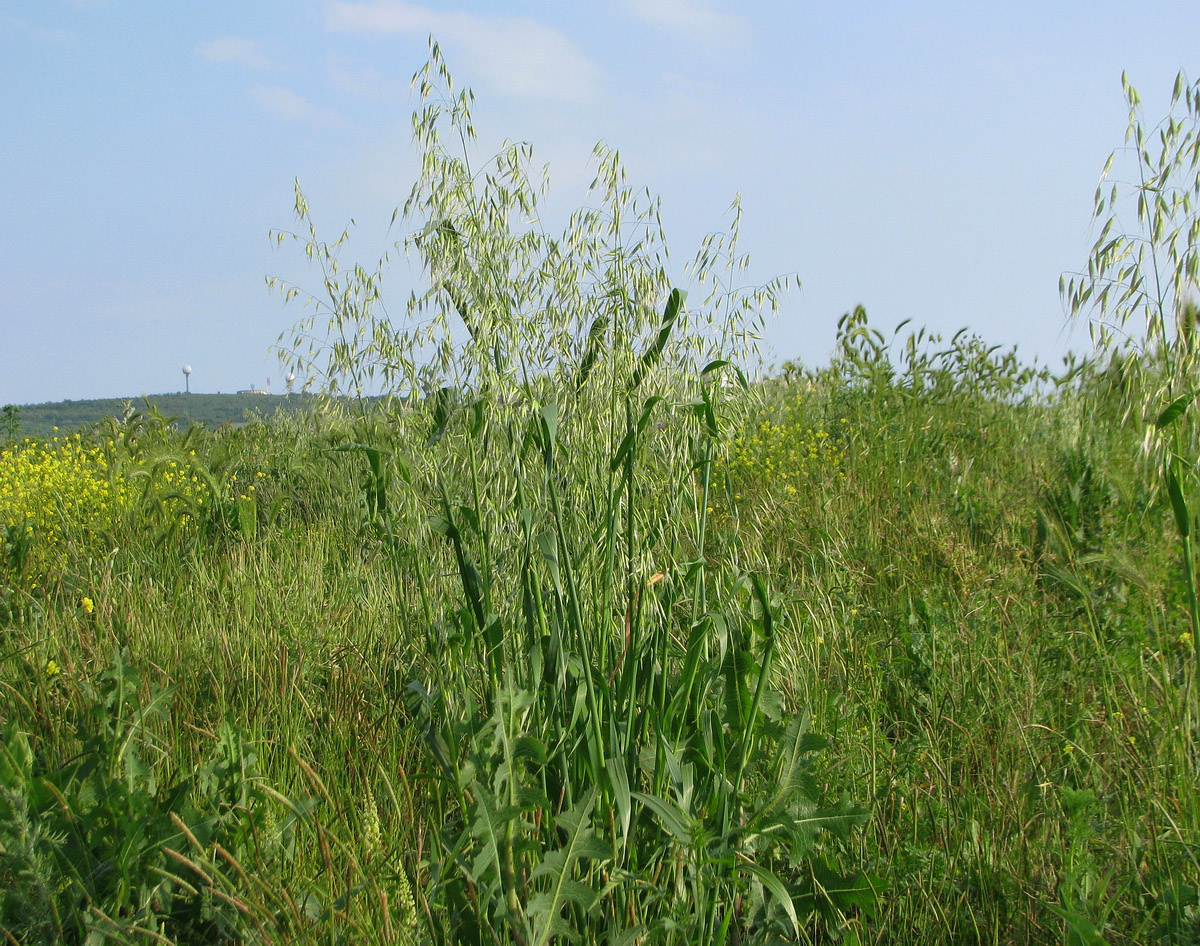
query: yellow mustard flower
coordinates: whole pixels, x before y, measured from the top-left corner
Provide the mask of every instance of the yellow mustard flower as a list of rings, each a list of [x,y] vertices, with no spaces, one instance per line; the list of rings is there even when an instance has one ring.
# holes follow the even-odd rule
[[[31,552],[26,561],[23,583],[32,590],[43,577],[63,571],[68,544],[90,543],[132,504],[135,491],[119,470],[111,470],[103,446],[91,446],[74,436],[60,442],[40,443],[29,441],[0,450],[0,529],[19,530],[31,544]],[[4,563],[0,563],[0,579],[17,577],[3,575]]]

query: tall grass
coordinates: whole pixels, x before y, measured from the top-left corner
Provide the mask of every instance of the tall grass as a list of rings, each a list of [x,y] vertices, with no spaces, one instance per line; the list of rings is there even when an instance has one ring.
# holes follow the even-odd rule
[[[255,532],[218,517],[208,529],[165,529],[163,498],[154,491],[106,556],[74,558],[52,591],[6,631],[4,717],[33,750],[27,779],[57,779],[90,743],[73,721],[98,704],[92,680],[126,647],[139,758],[153,780],[137,783],[170,822],[169,789],[180,784],[195,811],[222,803],[188,777],[209,763],[227,723],[254,752],[253,794],[233,808],[256,812],[253,832],[207,843],[165,829],[143,856],[110,855],[114,869],[140,878],[153,852],[171,849],[151,866],[239,901],[229,928],[274,940],[350,938],[538,939],[553,919],[599,940],[641,925],[648,939],[710,940],[721,935],[823,938],[833,929],[866,942],[1055,941],[1093,928],[1109,942],[1187,942],[1194,934],[1196,725],[1188,617],[1170,508],[1139,468],[1137,425],[1089,423],[1105,413],[1105,387],[1085,378],[1049,396],[1000,399],[953,380],[971,372],[945,364],[943,398],[914,397],[902,364],[875,387],[838,362],[828,371],[752,389],[756,405],[713,442],[703,398],[611,430],[612,459],[593,470],[569,462],[572,414],[542,409],[505,428],[484,408],[407,407],[402,414],[191,436],[186,451],[172,435],[129,464],[195,452],[194,464],[262,469]],[[839,439],[838,459],[784,488],[729,458],[738,424],[753,428],[787,410],[780,438],[825,428]],[[788,841],[785,854],[760,836],[769,817],[804,822],[827,793],[857,800],[861,808],[826,805],[821,827],[864,826],[844,839]],[[104,908],[90,922],[172,930]],[[839,900],[817,896],[835,874],[850,879]],[[32,868],[6,859],[11,879]]]
[[[382,319],[379,274],[341,266],[297,193],[304,245],[324,273],[311,356],[341,391],[382,385],[397,396],[357,415],[336,408],[239,430],[178,432],[162,417],[135,415],[92,434],[110,478],[133,487],[127,511],[101,531],[63,517],[63,565],[6,595],[0,652],[0,927],[15,942],[858,943],[1191,943],[1199,937],[1196,668],[1177,509],[1140,453],[1146,424],[1130,415],[1108,364],[1084,363],[1057,377],[973,338],[878,332],[859,309],[843,319],[831,366],[748,383],[754,313],[783,287],[743,296],[730,291],[740,263],[733,239],[711,241],[694,262],[695,281],[718,288],[693,308],[669,278],[654,206],[625,186],[615,155],[600,155],[599,210],[583,210],[559,239],[542,233],[525,150],[507,149],[485,170],[440,143],[470,137],[469,94],[455,92],[434,50],[416,126],[425,164],[406,217],[430,285],[394,323]]]

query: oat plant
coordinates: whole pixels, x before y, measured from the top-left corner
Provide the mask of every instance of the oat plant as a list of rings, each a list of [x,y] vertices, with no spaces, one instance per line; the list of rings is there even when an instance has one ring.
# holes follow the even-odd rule
[[[723,444],[726,417],[745,409],[746,366],[754,360],[758,325],[790,280],[744,291],[736,283],[748,263],[737,246],[738,209],[729,233],[708,238],[685,271],[704,299],[693,309],[671,275],[657,198],[630,187],[616,152],[597,147],[596,205],[577,210],[559,236],[548,234],[539,212],[546,179],[532,173],[530,146],[510,143],[488,161],[475,163],[470,91],[457,91],[436,46],[414,82],[421,100],[413,124],[423,172],[397,214],[408,234],[395,248],[416,256],[427,280],[395,318],[384,307],[378,274],[338,262],[343,242],[321,243],[300,190],[295,208],[309,235],[298,237],[322,270],[325,292],[280,348],[335,390],[393,395],[398,450],[366,437],[337,448],[364,461],[364,510],[391,553],[399,579],[419,592],[420,616],[410,627],[427,641],[427,659],[409,690],[409,708],[423,728],[432,771],[428,792],[439,839],[429,864],[429,928],[439,942],[761,942],[809,936],[820,918],[833,927],[874,904],[875,878],[839,867],[835,844],[866,818],[865,810],[827,795],[814,760],[826,743],[809,730],[808,716],[775,687],[781,608],[762,575],[715,567],[709,558],[713,463]],[[447,574],[455,579],[458,600],[436,599],[426,591]],[[405,551],[414,536],[436,540],[420,558]]]

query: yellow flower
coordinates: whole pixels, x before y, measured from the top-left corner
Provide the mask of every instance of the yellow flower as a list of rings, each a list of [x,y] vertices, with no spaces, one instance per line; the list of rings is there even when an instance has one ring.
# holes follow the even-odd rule
[[[1193,637],[1191,632],[1183,632],[1178,638],[1178,643],[1183,646],[1191,644]]]
[[[80,605],[86,614],[92,614],[94,610],[94,601],[89,597],[85,596],[81,598]]]
[[[48,677],[53,677],[57,676],[61,673],[61,669],[57,663],[52,659],[46,661],[44,668],[44,674]]]
[[[28,581],[32,584],[37,578],[61,571],[66,559],[70,533],[94,535],[111,521],[113,514],[127,508],[134,492],[119,470],[111,470],[100,449],[86,447],[76,435],[62,441],[32,442],[0,450],[0,522],[14,528],[21,528],[30,539],[37,537],[31,553]],[[5,564],[0,562],[0,574],[5,571]]]

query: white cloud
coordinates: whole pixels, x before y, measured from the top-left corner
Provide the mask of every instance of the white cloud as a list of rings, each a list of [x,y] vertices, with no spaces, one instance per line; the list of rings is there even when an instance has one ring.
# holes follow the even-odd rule
[[[196,50],[207,59],[214,62],[231,62],[258,70],[267,70],[273,65],[263,53],[259,44],[254,41],[234,36],[229,36],[202,44]]]
[[[722,10],[714,0],[624,0],[623,7],[632,15],[652,25],[691,40],[712,45],[727,45],[745,42],[748,38],[749,29],[746,21],[740,17]]]
[[[595,95],[602,74],[600,68],[561,31],[530,18],[498,15],[481,16],[462,12],[446,12],[398,0],[375,0],[371,2],[336,2],[326,5],[326,23],[329,30],[384,35],[434,36],[450,50],[459,49],[465,62],[494,90],[505,95],[579,102]]]
[[[292,90],[281,86],[258,86],[251,91],[254,100],[267,111],[284,120],[311,123],[323,126],[344,124],[344,119],[336,114],[319,108]]]

